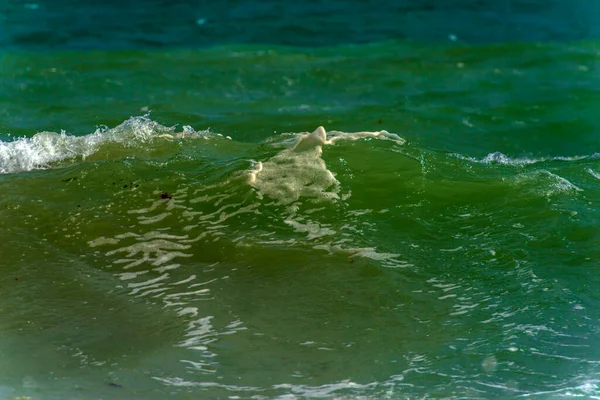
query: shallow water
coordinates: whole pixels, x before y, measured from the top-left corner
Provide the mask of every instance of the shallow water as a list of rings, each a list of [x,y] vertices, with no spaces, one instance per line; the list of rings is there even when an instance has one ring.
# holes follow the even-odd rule
[[[595,10],[584,3],[507,2],[505,13],[464,1],[451,7],[420,2],[415,11],[426,24],[406,11],[413,3],[369,11],[347,2],[308,2],[295,8],[238,1],[192,14],[193,3],[125,9],[130,19],[103,18],[116,12],[112,5],[72,7],[59,3],[5,3],[6,29],[1,35],[5,50],[0,56],[0,256],[0,397],[29,396],[33,399],[348,398],[597,398],[599,377],[598,283],[600,140],[597,131],[598,44],[594,31]],[[525,27],[499,31],[484,16]],[[140,27],[157,20],[165,25],[149,38]],[[205,41],[193,39],[185,32],[206,26]],[[180,30],[172,14],[194,19]],[[323,125],[327,137],[308,134]],[[397,15],[414,22],[413,27],[398,23]],[[310,15],[309,30],[296,29]]]

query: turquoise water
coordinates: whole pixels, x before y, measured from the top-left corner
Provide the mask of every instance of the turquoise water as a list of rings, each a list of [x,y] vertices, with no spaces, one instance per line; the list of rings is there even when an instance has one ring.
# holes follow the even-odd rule
[[[453,11],[438,5],[427,17],[433,27],[426,36],[412,29],[410,38],[394,37],[393,17],[370,30],[365,23],[346,35],[315,22],[316,30],[330,33],[321,43],[311,45],[311,31],[272,40],[240,40],[234,33],[212,46],[188,46],[170,21],[156,43],[137,44],[137,29],[123,35],[89,27],[96,36],[74,35],[69,24],[54,32],[67,42],[23,42],[22,25],[3,35],[7,48],[0,56],[0,312],[0,398],[64,399],[333,398],[413,399],[418,398],[596,398],[600,395],[599,260],[600,138],[597,131],[599,43],[585,26],[595,13],[580,13],[575,26],[564,8],[549,7],[530,26],[543,27],[525,38],[515,29],[492,29],[473,41],[439,21],[439,15],[491,15],[475,8]],[[14,4],[7,15],[28,18],[45,11],[50,25],[56,16],[85,15],[85,9],[54,11],[45,3]],[[513,28],[535,12],[502,11]],[[293,25],[290,19],[263,26],[270,33]],[[319,3],[307,3],[292,15],[312,14]],[[204,15],[208,26],[215,15],[192,13],[180,4],[194,21]],[[363,32],[372,32],[368,40],[352,40]],[[255,14],[276,12],[253,5]],[[331,1],[332,9],[347,10]]]

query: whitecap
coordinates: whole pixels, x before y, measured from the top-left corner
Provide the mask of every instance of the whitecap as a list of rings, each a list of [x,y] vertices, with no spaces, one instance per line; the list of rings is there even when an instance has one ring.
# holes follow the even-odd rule
[[[57,162],[80,159],[84,160],[99,150],[105,144],[115,143],[127,147],[133,147],[159,140],[172,140],[184,138],[205,137],[208,131],[196,131],[188,126],[183,127],[183,132],[176,132],[174,127],[166,127],[152,120],[148,116],[132,117],[112,129],[101,127],[91,134],[80,136],[71,135],[64,131],[58,132],[40,132],[31,137],[24,137],[9,141],[0,141],[0,173],[11,173],[48,168]]]
[[[256,162],[248,172],[248,183],[257,189],[259,193],[275,200],[280,204],[287,205],[296,201],[301,197],[319,201],[340,199],[340,182],[335,178],[335,174],[329,170],[321,156],[325,145],[330,145],[343,140],[375,139],[390,140],[400,145],[406,142],[397,135],[385,131],[348,133],[337,131],[326,132],[320,125],[315,131],[297,134],[293,145],[267,160],[263,162]]]

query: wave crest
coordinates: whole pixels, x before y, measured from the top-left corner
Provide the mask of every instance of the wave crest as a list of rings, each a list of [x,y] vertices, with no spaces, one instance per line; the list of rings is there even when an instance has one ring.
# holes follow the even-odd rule
[[[68,160],[84,159],[97,152],[104,146],[116,145],[120,147],[137,147],[157,142],[163,142],[186,137],[198,137],[207,135],[209,130],[197,131],[188,126],[184,126],[182,132],[177,132],[175,127],[166,127],[151,119],[147,116],[132,117],[112,129],[105,127],[100,127],[93,133],[82,136],[71,135],[63,131],[59,133],[53,132],[40,132],[29,138],[24,137],[11,141],[0,141],[0,173],[12,173],[47,168],[56,163]]]

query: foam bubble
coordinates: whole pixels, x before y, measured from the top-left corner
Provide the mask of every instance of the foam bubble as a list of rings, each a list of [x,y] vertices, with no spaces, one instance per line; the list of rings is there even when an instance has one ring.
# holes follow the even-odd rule
[[[337,131],[326,132],[321,125],[312,133],[307,132],[297,134],[295,142],[292,146],[264,162],[257,162],[248,174],[248,183],[258,189],[260,194],[276,200],[281,204],[290,204],[302,197],[318,200],[334,200],[339,199],[340,184],[321,157],[323,146],[332,144],[341,140],[356,140],[366,138],[373,138],[393,141],[399,144],[404,144],[404,140],[398,136],[385,131],[348,133]]]
[[[281,152],[263,163],[259,161],[250,172],[248,183],[258,189],[260,194],[265,195],[278,201],[282,204],[289,204],[303,197],[318,199],[339,199],[339,183],[332,172],[328,170],[325,161],[321,158],[322,146],[325,142],[326,134],[324,128],[320,127],[312,133],[299,134],[297,140],[292,147]]]
[[[552,162],[570,162],[597,158],[597,154],[587,155],[563,156],[541,157],[537,158],[523,157],[511,157],[504,154],[502,152],[496,151],[497,152],[490,153],[481,159],[473,157],[457,154],[451,154],[450,156],[473,163],[492,165],[502,165],[518,167],[523,167],[538,164]]]
[[[197,137],[205,135],[207,131],[196,131],[186,125],[181,132],[175,132],[175,127],[165,127],[147,117],[142,117],[132,117],[116,127],[111,129],[105,127],[97,129],[94,133],[82,136],[69,135],[64,130],[59,133],[53,132],[40,132],[29,138],[19,138],[13,141],[0,141],[0,173],[10,173],[48,168],[55,163],[66,160],[83,159],[95,153],[104,145],[110,143],[116,143],[126,146],[137,146],[157,140],[171,140],[189,137]]]
[[[537,170],[539,171],[529,172],[524,174],[520,174],[514,177],[513,180],[516,184],[520,185],[522,184],[530,188],[535,192],[549,196],[562,193],[577,192],[582,192],[583,190],[565,178],[562,177],[547,170]]]
[[[590,158],[590,156],[578,156],[564,157],[560,156],[540,158],[534,158],[520,157],[512,158],[500,152],[495,152],[489,154],[480,160],[481,163],[488,164],[497,164],[517,166],[523,166],[553,161],[563,161],[565,162],[582,160],[583,159]],[[479,161],[474,159],[468,159],[471,161]]]
[[[310,133],[300,134],[296,142],[291,150],[297,153],[307,151],[315,151],[320,154],[322,150],[322,146],[326,143],[327,137],[325,129],[320,125],[314,132]]]
[[[368,131],[354,132],[350,133],[338,131],[330,131],[327,133],[328,137],[326,144],[332,144],[338,141],[348,140],[351,141],[368,138],[373,138],[382,140],[386,140],[394,142],[399,145],[403,145],[406,141],[402,138],[396,134],[387,132],[385,129],[381,131],[376,131],[372,132]]]
[[[67,159],[79,157],[85,158],[86,156],[95,152],[102,141],[101,136],[97,133],[83,137],[70,136],[63,132],[59,133],[47,132],[41,132],[30,138],[20,138],[11,142],[0,142],[0,173],[7,173],[25,171],[40,168],[45,168],[52,163]]]

